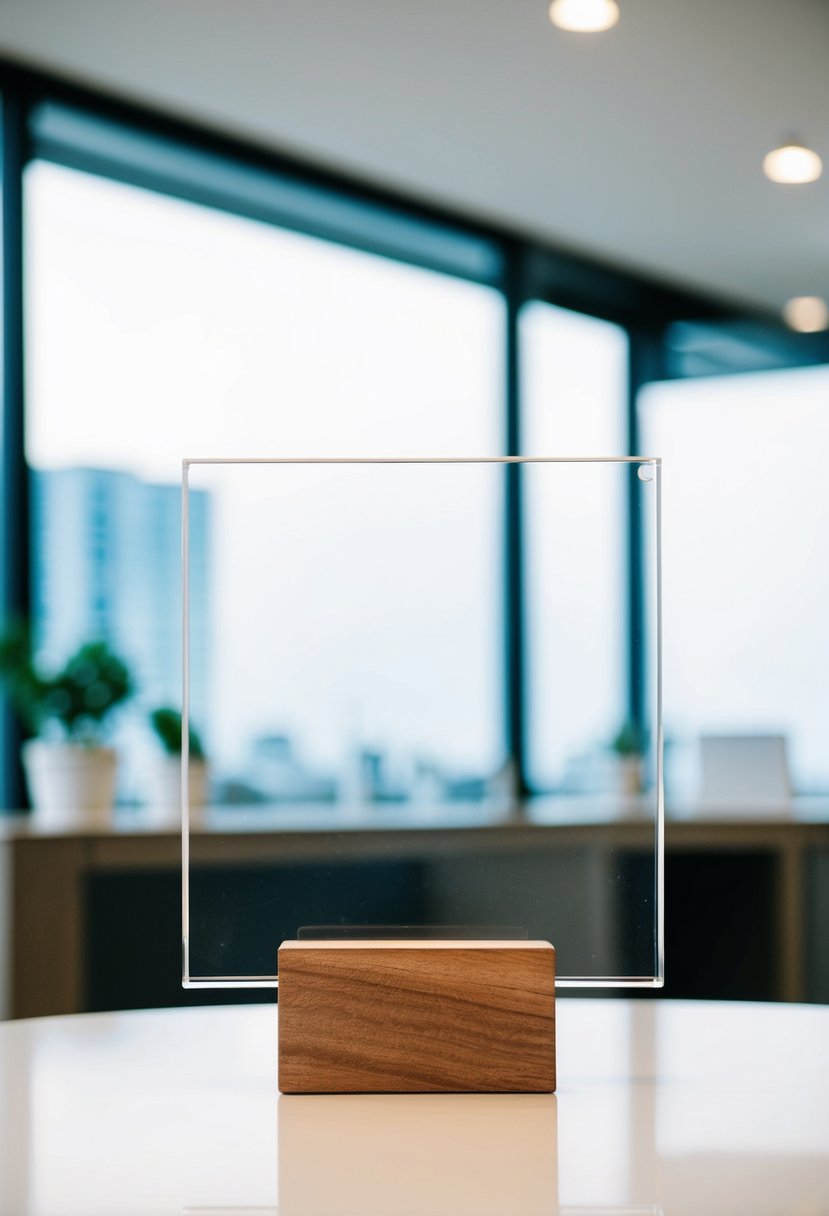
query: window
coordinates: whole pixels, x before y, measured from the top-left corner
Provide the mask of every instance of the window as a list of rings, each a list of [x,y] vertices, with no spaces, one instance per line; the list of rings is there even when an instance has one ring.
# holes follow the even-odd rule
[[[26,170],[28,373],[27,457],[35,472],[35,622],[44,651],[56,659],[91,634],[104,634],[135,668],[142,711],[180,699],[178,490],[181,456],[314,455],[498,455],[502,448],[503,300],[495,289],[37,160]],[[211,721],[201,723],[215,752],[226,797],[274,795],[277,772],[296,796],[321,790],[331,769],[330,749],[314,739],[311,715],[288,700],[274,717],[246,714],[229,673],[208,668],[210,630],[229,623],[228,570],[253,559],[256,528],[245,528],[244,503],[229,485],[217,485],[194,495],[199,569],[216,616],[201,621],[193,639],[195,666]],[[482,779],[501,765],[504,751],[500,602],[502,500],[494,479],[479,479],[466,498],[446,499],[449,515],[433,538],[450,552],[470,519],[490,540],[464,568],[466,616],[443,621],[441,644],[477,673],[446,710],[465,725],[463,755],[434,755],[434,767],[450,782],[467,774]],[[140,764],[122,796],[140,800]],[[394,747],[395,722],[378,743]],[[139,723],[133,722],[134,751],[141,748]],[[386,503],[389,524],[396,518],[393,497]]]
[[[590,292],[623,294],[627,283],[581,273],[574,259],[542,258],[494,235],[289,167],[206,134],[46,99],[25,114],[32,159],[25,168],[27,371],[25,456],[32,471],[33,615],[43,655],[55,661],[90,635],[103,635],[133,668],[140,697],[118,726],[123,802],[148,801],[149,710],[180,699],[179,484],[182,457],[499,456],[520,420],[524,453],[610,457],[626,452],[627,338],[620,326],[534,301],[516,313],[507,285],[533,282],[540,295],[562,270],[562,298],[590,309]],[[611,764],[607,746],[629,710],[627,640],[634,635],[629,555],[630,466],[555,465],[556,475],[492,465],[333,466],[290,465],[190,464],[191,691],[194,716],[212,763],[212,800],[227,803],[403,802],[372,821],[420,830],[427,801],[439,828],[481,827],[510,806],[514,766],[528,740],[530,784],[561,793],[620,792],[634,765]],[[608,853],[597,870],[592,848],[564,849],[551,886],[538,834],[515,852],[505,872],[498,835],[484,831],[489,856],[408,855],[377,858],[343,819],[304,806],[296,816],[230,815],[232,825],[268,822],[320,827],[340,886],[333,885],[327,860],[289,865],[193,872],[191,975],[270,975],[274,942],[305,924],[347,915],[398,923],[519,923],[543,938],[556,926],[563,977],[654,976],[661,965],[653,894],[660,889],[655,854],[630,867]],[[552,814],[591,816],[600,833],[609,800],[561,800]],[[512,412],[516,346],[524,372],[519,420]],[[527,808],[528,823],[549,828],[549,805]],[[519,656],[526,640],[528,704],[521,703]],[[633,907],[620,935],[618,908]]]
[[[593,792],[603,782],[602,767],[606,748],[626,717],[626,573],[628,557],[625,542],[627,468],[577,469],[552,478],[531,467],[524,470],[527,589],[528,777],[533,789]],[[520,330],[523,377],[522,445],[525,455],[616,456],[626,454],[627,337],[621,327],[541,302],[531,302],[521,311]]]
[[[694,744],[702,733],[786,735],[794,781],[801,792],[829,788],[829,756],[825,729],[829,718],[829,671],[824,628],[829,611],[829,572],[825,559],[829,506],[826,454],[829,449],[829,373],[824,367],[652,384],[641,395],[641,428],[646,446],[664,457],[664,530],[667,538],[664,560],[665,645],[664,649],[666,776],[676,792],[692,792],[698,779]]]

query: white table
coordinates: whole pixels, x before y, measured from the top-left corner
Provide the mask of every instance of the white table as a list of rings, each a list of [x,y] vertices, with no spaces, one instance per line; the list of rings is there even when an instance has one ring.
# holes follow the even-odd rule
[[[268,1005],[64,1017],[0,1024],[0,1216],[95,1216],[259,1213],[286,1216],[513,1216],[600,1213],[813,1216],[829,1212],[829,1009],[821,1007],[562,999],[558,1005],[559,1089],[558,1095],[278,1097],[276,1085],[276,1009]]]

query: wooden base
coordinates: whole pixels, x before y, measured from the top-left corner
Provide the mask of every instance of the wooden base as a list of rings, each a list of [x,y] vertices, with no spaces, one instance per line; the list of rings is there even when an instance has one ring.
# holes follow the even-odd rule
[[[306,940],[283,943],[279,951],[279,1089],[284,1093],[459,1092],[553,1092],[555,1088],[555,951],[549,943],[524,941]]]

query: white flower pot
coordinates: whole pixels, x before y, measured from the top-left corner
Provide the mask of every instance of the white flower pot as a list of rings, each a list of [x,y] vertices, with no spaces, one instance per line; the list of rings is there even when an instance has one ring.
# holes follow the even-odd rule
[[[165,755],[157,756],[148,774],[148,817],[153,823],[164,824],[179,822],[181,814],[181,756]],[[208,767],[205,760],[191,759],[189,765],[189,800],[191,819],[198,817],[207,801],[208,785]]]
[[[110,821],[115,795],[117,768],[117,753],[113,748],[88,746],[72,743],[54,743],[36,739],[23,743],[22,758],[31,800],[38,818],[50,826],[71,826],[83,823],[104,825]]]
[[[630,796],[641,794],[643,787],[643,762],[641,757],[636,755],[617,756],[617,790],[621,795]]]

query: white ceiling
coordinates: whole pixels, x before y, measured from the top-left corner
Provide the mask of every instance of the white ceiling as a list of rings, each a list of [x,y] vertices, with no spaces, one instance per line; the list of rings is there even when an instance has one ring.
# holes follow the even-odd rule
[[[546,0],[90,0],[0,0],[0,52],[159,108],[483,219],[682,284],[700,287],[730,299],[776,309],[792,294],[829,294],[829,4],[824,0],[620,0],[622,19],[613,32],[591,36],[564,34],[549,25]],[[788,131],[799,132],[827,162],[826,178],[813,186],[781,187],[767,183],[760,170],[763,153]]]

